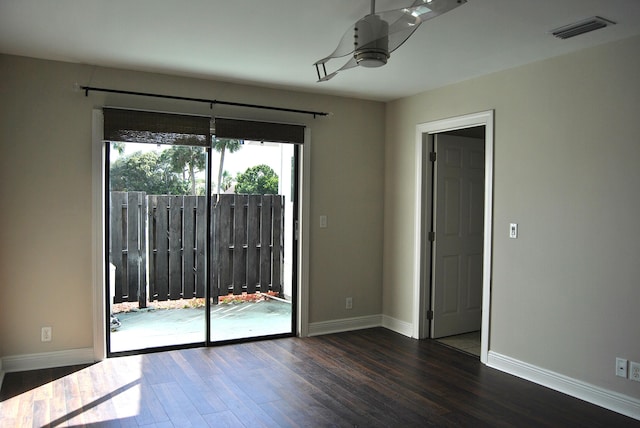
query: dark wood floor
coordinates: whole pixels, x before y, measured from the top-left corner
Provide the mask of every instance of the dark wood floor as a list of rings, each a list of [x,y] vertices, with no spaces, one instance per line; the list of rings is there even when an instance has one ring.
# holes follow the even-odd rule
[[[207,426],[259,427],[263,426],[354,427],[503,426],[526,427],[614,427],[639,426],[640,422],[484,366],[476,358],[431,341],[417,341],[380,328],[304,339],[291,338],[207,348],[190,349],[110,359],[90,366],[7,374],[0,395],[0,427],[43,426],[145,426],[174,427]]]

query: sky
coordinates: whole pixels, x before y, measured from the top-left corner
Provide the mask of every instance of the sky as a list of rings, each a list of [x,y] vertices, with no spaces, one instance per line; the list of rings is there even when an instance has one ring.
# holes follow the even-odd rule
[[[282,164],[281,146],[288,148],[292,145],[285,145],[274,143],[262,143],[254,141],[245,141],[241,149],[234,153],[225,152],[224,170],[229,172],[233,178],[239,173],[245,172],[250,167],[261,164],[265,164],[269,166],[280,176],[282,171],[288,171],[290,167]],[[124,155],[129,155],[135,152],[140,151],[144,152],[156,150],[164,150],[172,146],[169,145],[160,146],[155,144],[133,143],[125,143],[125,150]],[[217,179],[218,170],[220,159],[220,153],[212,150],[213,182]],[[111,162],[113,163],[119,156],[116,151],[111,151]],[[197,178],[204,178],[204,172],[200,172]]]

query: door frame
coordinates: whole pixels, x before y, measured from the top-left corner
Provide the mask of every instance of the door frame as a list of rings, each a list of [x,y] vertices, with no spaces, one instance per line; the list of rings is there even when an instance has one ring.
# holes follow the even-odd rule
[[[487,365],[489,344],[491,288],[492,234],[492,227],[493,219],[492,215],[494,132],[494,110],[480,112],[423,123],[416,125],[415,144],[416,155],[415,194],[415,216],[413,290],[413,337],[421,339],[428,337],[429,330],[426,320],[427,311],[430,307],[429,284],[424,275],[426,264],[431,261],[430,246],[425,245],[425,214],[429,211],[431,203],[429,186],[425,186],[425,174],[430,168],[427,162],[428,145],[431,135],[461,129],[480,126],[485,126],[485,180],[484,213],[483,274],[481,348],[480,361]]]
[[[92,190],[92,226],[91,230],[92,238],[92,278],[93,346],[94,361],[104,360],[107,356],[106,337],[107,315],[104,302],[106,285],[105,264],[105,215],[106,193],[105,188],[106,166],[105,162],[106,150],[103,135],[103,113],[101,108],[92,110],[92,150],[91,154],[92,172],[91,186]],[[300,337],[308,336],[309,280],[310,187],[311,162],[310,158],[311,148],[310,130],[307,125],[304,132],[304,143],[299,150],[298,166],[300,170],[298,174],[298,241],[297,298],[296,330],[293,332]]]

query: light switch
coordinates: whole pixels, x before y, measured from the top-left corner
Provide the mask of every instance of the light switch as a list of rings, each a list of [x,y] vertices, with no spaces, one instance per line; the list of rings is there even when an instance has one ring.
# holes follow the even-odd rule
[[[320,218],[320,228],[327,228],[327,216],[325,215],[321,215]]]
[[[518,236],[518,224],[516,223],[510,223],[509,233],[509,237],[513,239],[516,239]]]

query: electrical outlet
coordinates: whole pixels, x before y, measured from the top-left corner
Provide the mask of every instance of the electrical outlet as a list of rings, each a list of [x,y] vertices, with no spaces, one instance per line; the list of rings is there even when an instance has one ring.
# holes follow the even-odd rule
[[[52,339],[52,327],[42,327],[41,332],[41,341],[44,342],[50,342]]]
[[[640,382],[640,363],[631,361],[630,364],[630,368],[629,379]]]
[[[353,302],[351,297],[347,297],[346,299],[346,303],[345,305],[346,309],[352,309],[353,305]]]
[[[616,376],[624,378],[627,378],[627,365],[628,363],[626,359],[620,358],[616,358]]]

